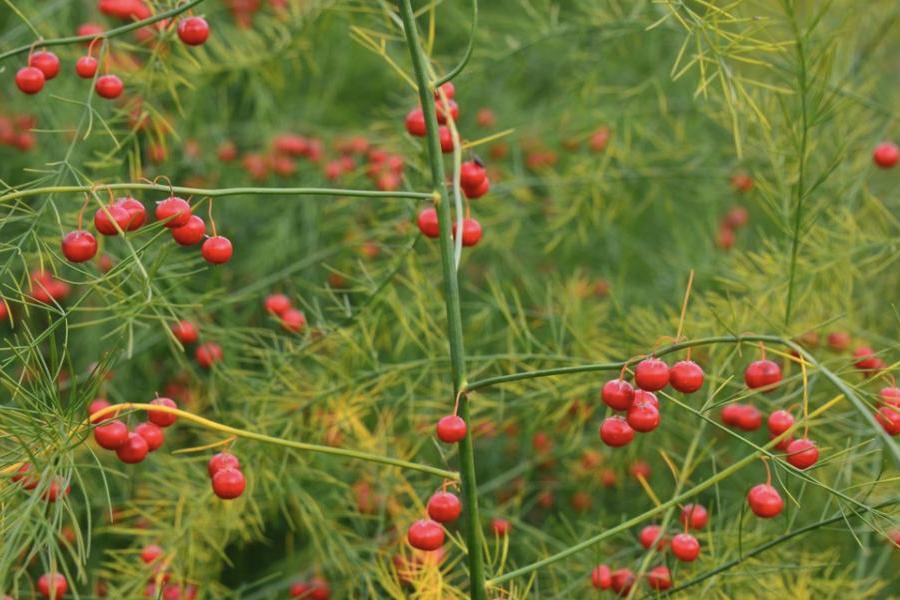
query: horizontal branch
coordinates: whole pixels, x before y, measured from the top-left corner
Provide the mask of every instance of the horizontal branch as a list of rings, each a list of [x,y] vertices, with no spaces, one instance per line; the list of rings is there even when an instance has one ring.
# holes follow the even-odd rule
[[[370,462],[379,463],[404,469],[419,471],[453,481],[459,481],[458,473],[429,466],[357,451],[292,441],[227,426],[185,411],[165,406],[139,403],[124,403],[107,407],[91,415],[91,421],[95,422],[108,415],[112,415],[124,410],[143,410],[168,413],[198,424],[206,428],[243,438],[299,450],[345,457]]]

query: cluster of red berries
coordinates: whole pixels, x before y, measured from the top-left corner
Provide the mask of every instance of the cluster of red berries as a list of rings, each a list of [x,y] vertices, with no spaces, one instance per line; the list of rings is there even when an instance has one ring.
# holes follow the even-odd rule
[[[289,594],[291,598],[314,600],[327,600],[330,596],[330,587],[328,582],[322,577],[314,577],[307,581],[297,582],[290,587]]]
[[[428,502],[427,507],[428,518],[417,521],[410,526],[407,535],[408,542],[414,548],[425,551],[434,551],[441,547],[445,538],[444,530],[442,524],[451,523],[457,520],[461,513],[462,507],[460,500],[455,494],[443,490],[432,495]]]
[[[245,490],[246,482],[242,472],[238,458],[227,452],[221,452],[213,457],[208,464],[208,473],[211,479],[212,488],[216,496],[224,500],[230,500],[240,497]]]
[[[35,466],[30,463],[26,463],[19,468],[10,480],[15,483],[21,482],[22,488],[27,491],[31,491],[38,487],[40,483],[40,477],[29,474],[35,470]],[[61,477],[58,477],[51,481],[47,489],[42,495],[42,499],[51,502],[55,502],[62,496],[68,496],[71,491],[71,487],[68,482]]]
[[[296,333],[302,332],[306,322],[305,314],[301,311],[292,307],[291,301],[285,294],[271,294],[264,301],[263,306],[266,312],[278,318],[284,331]]]
[[[197,346],[194,353],[195,359],[202,368],[208,369],[223,358],[223,353],[221,347],[214,342],[207,342]],[[197,342],[199,338],[199,328],[195,323],[186,320],[182,320],[172,325],[171,329],[173,334],[180,343],[186,346]],[[176,389],[179,389],[176,384]]]
[[[192,214],[192,210],[188,202],[174,195],[156,204],[155,218],[169,228],[176,243],[182,246],[190,246],[198,243],[206,237],[201,247],[201,254],[208,262],[218,265],[229,261],[233,253],[233,245],[227,237],[217,235],[206,236],[206,226],[201,217]],[[125,197],[97,210],[94,216],[94,224],[97,232],[105,236],[116,236],[120,233],[138,230],[145,223],[147,215],[144,205],[133,197]],[[89,261],[96,255],[98,244],[94,235],[82,230],[79,225],[79,229],[69,233],[62,239],[62,252],[70,262],[79,263]]]
[[[456,121],[459,116],[459,107],[455,100],[455,88],[452,83],[447,82],[434,92],[435,106],[439,126],[438,133],[442,152],[449,153],[454,152],[454,143],[450,127],[447,124],[448,120]],[[460,187],[466,198],[472,200],[483,196],[490,190],[490,182],[481,159],[475,158],[461,164],[459,175]],[[418,215],[418,226],[422,234],[430,238],[439,238],[438,214],[435,208],[426,208]],[[462,246],[476,246],[482,237],[482,229],[478,221],[467,216],[462,223]],[[406,116],[406,129],[411,136],[422,137],[426,136],[426,123],[423,108],[416,108]],[[452,228],[453,239],[457,234],[457,225],[455,221]]]
[[[726,250],[732,248],[735,242],[736,232],[747,224],[749,218],[749,214],[746,208],[739,206],[735,206],[726,213],[724,217],[720,220],[718,234],[717,243],[721,248]]]
[[[0,115],[0,144],[12,147],[24,152],[31,150],[36,144],[37,138],[32,131],[37,125],[37,118],[31,115],[22,114],[11,117]]]
[[[145,588],[144,597],[153,599],[172,600],[194,600],[198,594],[198,588],[193,585],[188,585],[183,588],[180,584],[171,583],[171,574],[161,570],[164,551],[159,545],[151,544],[142,549],[140,556],[140,561],[146,565],[153,566],[152,578],[162,583],[162,589],[158,591],[156,581],[151,581]]]
[[[130,431],[125,423],[119,420],[103,420],[99,425],[93,414],[111,405],[106,400],[97,399],[90,406],[91,422],[96,424],[93,431],[94,439],[100,447],[115,452],[120,461],[127,464],[136,464],[142,462],[150,452],[157,450],[164,443],[164,436],[163,429],[172,425],[177,421],[177,415],[167,412],[156,410],[148,410],[148,422],[142,423]],[[155,398],[150,404],[171,408],[177,408],[177,404],[169,398]]]
[[[44,304],[50,304],[64,300],[69,295],[71,288],[68,283],[58,279],[48,272],[40,270],[35,270],[30,274],[31,286],[30,294],[33,299]]]

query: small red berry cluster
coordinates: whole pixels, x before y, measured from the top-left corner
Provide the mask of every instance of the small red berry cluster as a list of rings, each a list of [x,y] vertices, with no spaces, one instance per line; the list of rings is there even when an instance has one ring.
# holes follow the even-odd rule
[[[749,213],[746,208],[739,206],[735,206],[728,211],[720,221],[717,243],[722,249],[729,250],[734,244],[737,231],[745,226],[749,219]]]
[[[330,596],[331,591],[328,581],[321,577],[312,577],[309,581],[302,581],[294,583],[289,590],[289,594],[291,598],[314,600],[327,600]]]
[[[237,457],[227,452],[221,452],[213,457],[208,464],[208,473],[211,479],[213,493],[222,500],[230,500],[240,497],[245,490],[246,482]]]
[[[38,487],[40,483],[40,476],[29,474],[35,471],[34,465],[30,463],[26,463],[19,468],[10,480],[15,483],[21,483],[22,488],[27,491],[32,491]],[[67,481],[61,477],[56,477],[51,481],[49,486],[43,493],[41,498],[49,502],[55,502],[62,496],[68,496],[71,491],[71,487]]]
[[[11,118],[5,115],[0,115],[0,145],[14,147],[23,152],[30,151],[36,144],[37,138],[32,131],[37,125],[37,117],[26,114],[19,114],[12,117]]]
[[[460,500],[456,495],[443,489],[430,497],[427,506],[428,518],[417,521],[410,526],[407,535],[408,542],[414,548],[425,551],[434,551],[441,547],[445,538],[444,528],[441,524],[451,523],[457,520],[461,513],[462,507]]]
[[[148,422],[141,423],[130,432],[127,425],[119,420],[104,419],[98,424],[98,419],[92,416],[97,412],[110,406],[106,400],[97,399],[90,406],[91,422],[96,425],[93,431],[94,439],[101,448],[115,452],[120,461],[127,464],[136,464],[142,462],[150,452],[157,450],[164,442],[164,428],[169,427],[177,421],[177,415],[167,412],[156,410],[148,410]],[[168,398],[155,398],[150,404],[176,409],[178,404]]]
[[[194,600],[198,594],[198,588],[193,585],[182,586],[171,582],[171,574],[163,569],[164,550],[156,544],[151,544],[141,550],[140,559],[142,563],[153,567],[151,574],[152,581],[147,584],[144,595],[147,598],[160,598],[164,600]],[[162,589],[158,590],[158,583],[162,584]]]
[[[221,347],[214,342],[207,342],[196,346],[194,354],[197,362],[203,369],[208,369],[223,358],[223,353]],[[185,320],[181,320],[171,326],[172,333],[179,342],[184,345],[195,344],[199,339],[199,328],[197,324],[193,322]],[[180,387],[176,385],[174,389],[182,391]]]
[[[269,314],[279,319],[283,330],[288,332],[297,333],[302,332],[306,323],[305,314],[301,311],[292,307],[291,301],[285,294],[270,294],[263,302],[263,308]]]

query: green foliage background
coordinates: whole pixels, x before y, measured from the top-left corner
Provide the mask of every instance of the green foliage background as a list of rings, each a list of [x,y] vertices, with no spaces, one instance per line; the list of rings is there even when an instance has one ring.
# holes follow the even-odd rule
[[[100,453],[81,424],[93,399],[146,403],[177,378],[195,398],[184,408],[233,427],[319,444],[340,433],[341,446],[457,470],[457,454],[432,436],[433,424],[453,407],[438,246],[414,227],[420,204],[407,199],[241,195],[213,201],[216,228],[234,242],[236,256],[227,265],[210,269],[196,250],[177,248],[158,224],[100,246],[118,265],[110,272],[64,262],[58,241],[76,226],[84,195],[51,188],[99,185],[92,204],[107,201],[101,185],[166,175],[175,185],[317,187],[330,185],[319,166],[301,161],[295,176],[254,182],[235,164],[222,164],[215,151],[227,139],[246,152],[264,152],[280,132],[321,136],[331,159],[333,140],[359,135],[406,158],[403,189],[428,191],[427,163],[420,141],[404,133],[404,116],[416,103],[415,90],[362,39],[383,43],[386,57],[409,76],[409,57],[392,3],[355,0],[291,2],[285,14],[263,8],[250,29],[236,27],[223,3],[207,0],[196,9],[213,27],[209,43],[195,50],[181,45],[170,28],[155,50],[124,35],[111,45],[138,57],[144,66],[124,76],[128,98],[141,96],[151,131],[136,133],[127,118],[134,105],[99,100],[71,70],[82,46],[56,47],[64,72],[34,98],[17,93],[12,79],[25,55],[4,59],[0,103],[6,116],[28,111],[38,118],[34,151],[1,150],[0,293],[13,310],[0,342],[0,468],[34,461],[45,485],[58,473],[73,484],[68,501],[50,504],[0,479],[0,591],[28,599],[36,576],[52,568],[68,573],[73,597],[92,598],[95,580],[104,579],[114,597],[141,598],[152,573],[137,558],[147,543],[164,545],[174,580],[197,585],[203,598],[278,599],[296,579],[325,575],[335,598],[463,598],[468,588],[462,535],[454,525],[443,564],[425,563],[412,587],[401,586],[391,557],[407,551],[398,539],[442,482],[425,474],[239,440],[233,445],[249,481],[244,498],[225,504],[212,496],[205,470],[213,450],[175,454],[175,450],[217,443],[224,436],[183,422],[168,430],[166,445],[136,468]],[[873,146],[896,135],[898,3],[890,1],[741,1],[493,0],[481,3],[474,57],[456,83],[461,135],[472,142],[510,128],[513,133],[474,147],[495,175],[490,194],[470,206],[485,231],[481,244],[464,252],[459,272],[470,381],[512,372],[620,360],[649,352],[676,334],[688,275],[695,273],[683,331],[689,338],[754,333],[797,339],[811,331],[823,338],[813,355],[845,380],[870,407],[892,376],[862,379],[849,355],[825,350],[825,334],[844,330],[895,366],[899,175],[872,165]],[[709,478],[768,442],[763,432],[734,434],[716,424],[725,402],[753,402],[765,413],[803,402],[803,376],[797,363],[785,360],[786,383],[774,395],[751,394],[742,383],[743,367],[759,355],[755,345],[730,343],[696,349],[709,383],[694,397],[662,398],[663,425],[620,451],[604,447],[596,432],[606,409],[598,395],[610,372],[525,380],[472,393],[481,516],[510,518],[514,526],[506,544],[484,528],[490,578],[575,545]],[[779,518],[761,522],[746,511],[746,492],[766,477],[759,460],[698,496],[712,514],[699,561],[688,565],[644,555],[633,530],[492,591],[507,598],[600,597],[590,586],[589,570],[599,562],[636,569],[668,561],[676,586],[783,534],[842,512],[847,518],[790,541],[682,592],[682,598],[897,598],[896,551],[885,539],[898,522],[892,508],[870,507],[897,498],[897,469],[890,447],[846,398],[809,424],[823,457],[806,478],[780,459],[769,461],[787,507]],[[0,6],[0,51],[71,34],[82,21],[101,20],[90,1],[45,0]],[[433,59],[439,72],[456,64],[469,38],[468,2],[416,2],[424,37],[435,19]],[[226,360],[205,373],[168,331],[178,318],[200,322],[202,339],[222,344]],[[74,293],[58,307],[29,300],[29,272],[40,265],[72,284]],[[260,305],[275,290],[289,294],[310,322],[303,335],[284,333]],[[736,204],[751,214],[730,252],[716,246],[719,220]],[[810,413],[839,394],[817,369],[808,370]],[[353,486],[365,482],[380,499],[373,514],[359,513]],[[558,153],[555,166],[529,169],[528,156],[537,147]],[[604,125],[612,132],[604,153],[588,150],[590,135]],[[342,188],[372,188],[361,167],[338,182]],[[627,473],[637,459],[652,466],[647,489]],[[739,170],[752,175],[754,189],[742,194],[728,184]],[[169,157],[160,165],[146,160],[150,143],[164,143]],[[496,126],[479,128],[474,115],[485,106],[496,113]],[[604,465],[586,471],[579,465],[584,453],[601,453]],[[95,361],[115,372],[108,384],[88,370]],[[549,456],[533,448],[537,433],[553,440]],[[164,193],[135,192],[150,208]],[[615,486],[602,486],[603,467],[617,474]],[[584,511],[571,506],[579,492],[591,498]],[[608,297],[592,291],[601,278],[611,284]],[[496,143],[508,144],[507,157],[490,158]],[[677,511],[667,511],[663,521],[677,531]],[[345,289],[328,284],[333,272],[347,280]],[[537,502],[549,490],[555,502],[549,510]],[[48,188],[34,195],[9,197],[28,188]],[[666,462],[687,476],[680,484]]]

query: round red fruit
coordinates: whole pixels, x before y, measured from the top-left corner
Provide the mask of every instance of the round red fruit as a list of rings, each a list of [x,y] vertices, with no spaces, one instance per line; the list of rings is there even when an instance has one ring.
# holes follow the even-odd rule
[[[215,474],[221,470],[226,469],[240,470],[240,463],[237,457],[230,453],[226,452],[222,452],[215,455],[208,463],[208,473],[211,478],[215,476]]]
[[[216,265],[227,263],[231,259],[233,252],[233,247],[231,242],[225,236],[214,236],[207,239],[203,244],[201,248],[201,252],[204,258],[209,262]]]
[[[180,227],[171,228],[172,236],[176,243],[182,246],[186,247],[194,245],[200,242],[206,234],[206,226],[204,221],[199,216],[191,215],[186,224]]]
[[[653,358],[649,358],[641,361],[637,366],[634,374],[635,384],[640,388],[647,391],[657,391],[666,387],[669,383],[670,376],[668,367],[663,361]]]
[[[878,145],[873,152],[873,159],[877,166],[887,169],[895,166],[900,158],[900,150],[896,144],[884,142]]]
[[[653,568],[648,572],[647,579],[647,583],[650,588],[659,591],[663,591],[671,589],[672,585],[670,572],[668,568],[664,566],[658,566]]]
[[[439,230],[438,217],[437,212],[435,208],[427,208],[422,210],[418,217],[418,226],[422,234],[433,239],[438,238],[440,234]]]
[[[127,464],[135,464],[139,463],[145,459],[149,451],[149,447],[147,442],[143,436],[135,432],[128,433],[127,441],[116,450],[117,456],[121,461]]]
[[[142,203],[136,199],[130,197],[116,199],[115,205],[120,207],[126,210],[129,216],[125,230],[132,231],[139,229],[146,221],[146,209]]]
[[[37,589],[40,595],[48,599],[54,600],[62,598],[66,594],[68,587],[67,581],[63,575],[58,573],[47,573],[40,577],[37,584]]]
[[[770,433],[776,436],[781,434],[790,429],[794,424],[794,418],[790,413],[784,410],[778,410],[770,414],[767,423]]]
[[[127,426],[119,420],[115,420],[108,424],[96,427],[93,432],[94,438],[98,445],[103,448],[109,450],[116,450],[125,444],[128,439],[129,432]]]
[[[793,466],[800,470],[804,470],[816,464],[819,457],[819,452],[814,442],[807,439],[797,439],[790,443],[787,448],[787,461]]]
[[[763,391],[767,393],[773,391],[782,378],[781,369],[776,363],[770,360],[764,359],[752,363],[745,369],[744,379],[747,386],[752,389],[766,388]]]
[[[171,228],[181,227],[187,224],[192,216],[190,205],[184,199],[173,196],[158,203],[155,212],[156,220],[164,222],[166,227]]]
[[[177,28],[179,37],[185,45],[196,46],[201,45],[206,42],[209,36],[209,27],[207,22],[201,17],[189,17],[180,20]]]
[[[198,339],[199,334],[197,326],[189,321],[183,320],[172,325],[172,331],[175,337],[183,344],[190,344],[195,343]]]
[[[762,416],[759,410],[754,405],[745,405],[747,406],[742,406],[738,416],[737,426],[744,431],[754,431],[758,429],[762,426]]]
[[[155,425],[165,428],[171,425],[177,421],[178,416],[174,414],[162,411],[149,410],[148,413],[148,420]],[[178,408],[176,403],[170,398],[163,397],[161,398],[157,398],[151,401],[150,404],[155,405],[162,406],[174,409]]]
[[[216,472],[212,479],[212,485],[215,495],[221,499],[228,500],[237,498],[242,494],[245,489],[246,483],[242,472],[236,469],[227,468],[223,468]]]
[[[443,84],[438,88],[434,90],[434,94],[435,100],[441,100],[441,91],[443,94],[447,99],[453,99],[455,96],[455,87],[453,83],[448,81]]]
[[[121,80],[116,75],[105,75],[98,78],[95,85],[96,93],[103,98],[108,99],[114,99],[119,97],[123,93],[124,86]]]
[[[269,313],[280,316],[291,308],[291,301],[285,294],[272,294],[265,299],[263,304],[264,310]]]
[[[462,508],[460,500],[455,494],[448,492],[438,492],[431,496],[428,502],[427,508],[429,517],[435,521],[442,523],[449,523],[455,521],[460,515]]]
[[[683,533],[675,536],[671,542],[671,547],[673,555],[680,560],[684,562],[692,562],[699,556],[700,550],[700,543],[695,537],[689,534]]]
[[[886,387],[879,391],[880,400],[879,405],[887,405],[900,407],[900,388],[894,387]]]
[[[58,58],[54,53],[47,51],[40,51],[33,54],[30,61],[30,65],[38,69],[43,73],[45,80],[49,81],[57,76],[60,70],[60,62]]]
[[[629,569],[621,569],[612,573],[611,580],[611,587],[615,593],[621,597],[627,597],[635,583],[635,578],[633,572]]]
[[[408,541],[411,546],[417,549],[425,551],[434,551],[441,547],[444,541],[445,536],[443,528],[439,523],[431,520],[419,520],[409,527],[407,537]]]
[[[634,437],[634,431],[625,418],[619,416],[607,417],[602,423],[599,433],[603,442],[609,446],[614,447],[622,447],[630,443]]]
[[[626,418],[628,425],[635,431],[642,433],[646,433],[652,431],[657,428],[660,422],[660,416],[657,408],[651,404],[643,402],[635,402],[628,411]]]
[[[456,102],[452,100],[448,100],[449,109],[448,113],[445,113],[443,102],[439,100],[436,104],[436,114],[438,123],[443,124],[447,123],[448,120],[446,114],[449,114],[453,121],[457,121],[459,117],[459,108]]]
[[[482,235],[482,229],[478,220],[468,218],[463,220],[462,237],[462,246],[471,247],[478,244]],[[454,221],[452,228],[452,235],[455,240],[457,228],[457,223]]]
[[[602,389],[602,399],[612,409],[618,411],[627,411],[631,406],[634,400],[635,395],[635,391],[631,384],[624,380],[620,379],[615,379],[607,382]]]
[[[701,505],[697,504],[686,504],[681,511],[680,520],[684,525],[693,529],[701,529],[706,526],[709,516],[707,509]]]
[[[45,74],[38,68],[29,66],[23,68],[18,71],[15,77],[16,86],[24,93],[29,94],[35,94],[41,91],[45,83]]]
[[[302,311],[294,309],[289,309],[281,315],[282,322],[281,326],[284,331],[296,333],[300,333],[304,328],[306,321],[304,313]]]
[[[442,153],[452,153],[455,147],[452,133],[448,127],[443,125],[438,128],[439,139]]]
[[[889,435],[894,436],[900,434],[900,408],[892,406],[884,406],[879,408],[876,414],[876,420]]]
[[[668,541],[662,531],[661,527],[657,525],[650,525],[643,528],[639,534],[638,538],[639,542],[644,548],[649,550],[655,546],[656,551],[660,552],[665,550]]]
[[[609,589],[612,583],[611,571],[607,565],[602,564],[593,569],[591,575],[591,583],[594,588],[604,590]]]
[[[704,380],[704,374],[703,370],[699,365],[692,361],[680,361],[671,367],[669,381],[671,385],[675,390],[686,394],[690,394],[696,392],[702,387]]]
[[[55,478],[51,483],[47,491],[42,496],[43,499],[49,502],[56,502],[60,495],[66,496],[70,495],[71,487],[63,478]]]
[[[135,428],[134,432],[144,439],[147,445],[148,452],[153,452],[159,448],[164,443],[164,433],[160,427],[152,423],[141,423]]]
[[[462,187],[476,189],[487,179],[486,171],[478,161],[468,161],[461,164],[460,171],[460,183]]]
[[[496,517],[491,519],[491,529],[496,536],[504,537],[508,535],[511,529],[511,524],[508,520],[501,518]]]
[[[456,443],[463,440],[467,433],[467,426],[465,422],[461,417],[454,415],[448,415],[439,420],[436,427],[436,435],[443,443]]]
[[[424,114],[420,107],[411,111],[408,114],[406,118],[406,128],[409,134],[418,137],[424,137],[426,134],[426,127]]]
[[[211,368],[214,363],[223,359],[223,353],[221,347],[217,344],[212,342],[208,342],[197,347],[195,351],[195,357],[199,365],[203,368],[207,369]]]
[[[76,63],[76,72],[81,78],[88,79],[92,79],[95,75],[99,64],[97,59],[91,56],[82,56]]]
[[[760,484],[751,489],[748,495],[748,502],[752,511],[758,516],[762,518],[771,518],[777,516],[783,510],[783,501],[777,490],[770,485],[766,484]]]
[[[104,206],[97,210],[94,217],[94,224],[98,232],[103,235],[110,236],[117,236],[120,230],[126,232],[130,218],[129,212],[124,208],[113,204],[113,205]]]
[[[160,546],[153,544],[154,545],[149,545],[144,548],[141,553],[140,556],[141,561],[145,564],[149,564],[153,563],[156,559],[163,555],[163,550]]]
[[[74,231],[69,233],[63,238],[62,245],[62,251],[67,260],[71,262],[78,263],[89,261],[96,255],[97,249],[97,243],[96,239],[91,233],[82,231]]]

